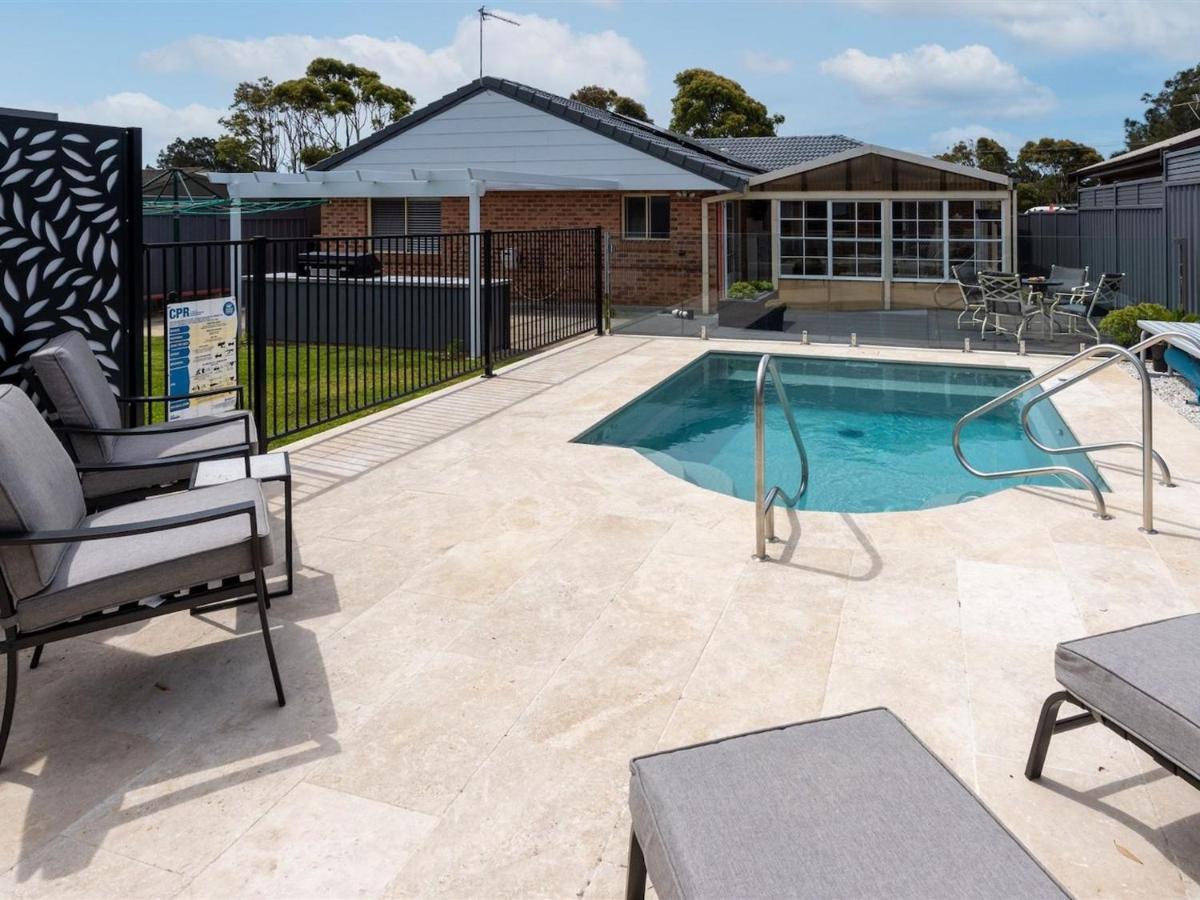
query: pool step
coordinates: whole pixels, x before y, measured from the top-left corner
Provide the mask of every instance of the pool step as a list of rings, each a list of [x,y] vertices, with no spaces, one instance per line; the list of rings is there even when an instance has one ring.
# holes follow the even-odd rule
[[[725,472],[708,464],[692,461],[682,461],[659,451],[638,447],[639,452],[663,469],[673,475],[703,488],[733,496],[736,496],[732,478]]]

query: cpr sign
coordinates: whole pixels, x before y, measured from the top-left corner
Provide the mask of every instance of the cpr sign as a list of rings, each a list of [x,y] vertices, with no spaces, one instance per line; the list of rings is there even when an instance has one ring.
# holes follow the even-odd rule
[[[166,326],[168,373],[168,395],[177,396],[218,388],[235,386],[238,382],[237,358],[238,317],[236,300],[232,297],[216,297],[169,303],[166,308]],[[196,399],[171,400],[168,407],[168,419],[174,420],[229,411],[236,408],[237,396],[235,392]]]

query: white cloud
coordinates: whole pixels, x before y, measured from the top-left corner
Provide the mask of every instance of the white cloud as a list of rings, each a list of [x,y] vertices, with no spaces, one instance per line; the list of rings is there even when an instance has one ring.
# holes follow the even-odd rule
[[[1007,131],[994,129],[983,125],[973,124],[969,125],[950,127],[930,135],[930,147],[937,152],[942,152],[960,141],[974,141],[981,137],[986,137],[996,141],[1011,151],[1019,145],[1020,139],[1015,135]]]
[[[791,72],[793,68],[792,60],[773,56],[767,53],[758,51],[749,51],[742,55],[742,64],[745,69],[755,73],[773,75],[785,74]]]
[[[266,75],[276,80],[300,76],[308,62],[316,56],[332,56],[376,69],[387,82],[409,90],[422,103],[434,100],[478,76],[478,19],[473,15],[460,19],[450,44],[429,50],[396,37],[382,38],[359,34],[337,37],[289,34],[239,40],[199,35],[178,40],[141,54],[142,65],[156,72],[206,71],[231,82]],[[520,23],[520,27],[494,21],[487,23],[484,42],[484,73],[509,78],[567,94],[585,84],[600,84],[643,100],[647,86],[647,61],[629,40],[612,30],[583,33],[554,18],[496,11]]]
[[[867,101],[910,106],[937,106],[983,110],[995,115],[1013,116],[1042,114],[1054,107],[1054,94],[1047,88],[1034,83],[1020,73],[1014,66],[999,59],[990,48],[982,45],[968,45],[952,51],[938,44],[929,44],[885,57],[873,56],[853,48],[821,63],[822,71],[848,83]]]
[[[936,0],[857,0],[859,5],[880,13],[904,16],[921,15],[943,19],[949,16],[978,19],[1040,49],[1060,53],[1085,53],[1112,49],[1149,52],[1170,57],[1194,60],[1196,47],[1200,39],[1200,10],[1194,0],[1082,0],[989,0],[985,2],[940,2]]]
[[[120,92],[86,104],[59,106],[56,110],[64,120],[123,126],[135,126],[143,128],[143,155],[145,160],[152,161],[160,149],[176,137],[215,136],[219,130],[218,120],[225,110],[194,103],[181,107],[172,107],[144,93],[138,92]]]

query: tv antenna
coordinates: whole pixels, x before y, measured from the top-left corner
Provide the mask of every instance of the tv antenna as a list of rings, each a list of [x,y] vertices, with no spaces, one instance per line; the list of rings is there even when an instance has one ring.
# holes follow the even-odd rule
[[[486,6],[482,6],[478,9],[479,19],[479,79],[482,80],[483,76],[483,56],[484,34],[484,24],[485,20],[492,19],[518,27],[520,27],[520,23],[511,19],[499,15],[487,9]]]

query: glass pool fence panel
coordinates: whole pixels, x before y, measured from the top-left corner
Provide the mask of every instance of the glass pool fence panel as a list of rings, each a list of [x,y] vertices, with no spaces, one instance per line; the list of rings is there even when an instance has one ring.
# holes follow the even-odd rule
[[[468,376],[482,374],[510,359],[598,329],[602,321],[602,275],[598,229],[343,237],[268,238],[146,245],[144,249],[146,326],[144,350],[147,393],[164,395],[191,381],[193,388],[206,377],[194,346],[186,345],[178,308],[173,319],[167,311],[190,301],[197,314],[236,308],[237,382],[243,386],[245,404],[254,409],[262,446]],[[168,418],[166,403],[149,410],[153,421]]]
[[[703,328],[709,331],[716,325],[716,301],[720,292],[719,276],[723,269],[719,258],[720,244],[715,234],[710,234],[710,313],[706,315],[702,303],[702,239],[699,232],[672,231],[668,234],[649,237],[627,237],[618,232],[604,235],[605,258],[604,262],[606,291],[609,298],[611,332],[659,336],[699,337]]]

